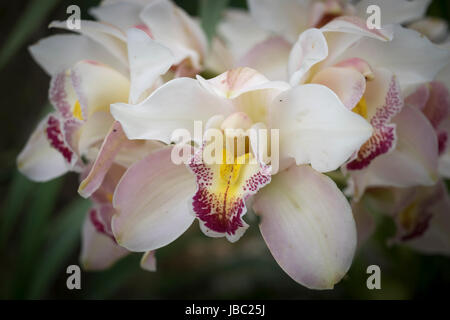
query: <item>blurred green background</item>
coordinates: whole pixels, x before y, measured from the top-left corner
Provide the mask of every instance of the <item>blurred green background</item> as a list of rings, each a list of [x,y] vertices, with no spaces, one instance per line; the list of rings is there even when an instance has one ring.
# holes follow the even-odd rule
[[[162,299],[167,298],[188,299],[238,299],[243,298],[270,299],[398,299],[446,297],[450,289],[450,258],[420,255],[404,247],[387,247],[386,241],[395,231],[391,221],[379,217],[377,233],[358,253],[348,274],[332,291],[310,291],[295,283],[278,266],[271,256],[258,231],[256,218],[250,214],[245,218],[251,225],[244,237],[234,245],[223,239],[205,238],[196,222],[177,242],[157,251],[158,269],[156,273],[143,272],[139,266],[140,255],[133,254],[120,261],[112,268],[103,272],[82,272],[82,290],[69,291],[66,287],[66,266],[77,263],[80,246],[80,227],[89,204],[77,195],[78,178],[74,173],[48,183],[32,183],[19,174],[15,167],[15,158],[40,118],[50,108],[47,101],[49,78],[32,59],[27,50],[27,46],[57,31],[46,29],[49,21],[66,19],[66,7],[77,3],[82,9],[82,18],[90,18],[86,10],[100,1],[30,0],[26,1],[2,1],[0,5],[0,68],[1,76],[0,181],[0,299],[106,299]],[[200,16],[208,35],[212,35],[220,10],[227,5],[245,7],[245,0],[188,0],[176,2],[191,14]],[[380,265],[382,273],[382,290],[368,290],[366,286],[366,268],[372,264]],[[429,15],[442,17],[449,21],[449,0],[435,0],[429,10]]]

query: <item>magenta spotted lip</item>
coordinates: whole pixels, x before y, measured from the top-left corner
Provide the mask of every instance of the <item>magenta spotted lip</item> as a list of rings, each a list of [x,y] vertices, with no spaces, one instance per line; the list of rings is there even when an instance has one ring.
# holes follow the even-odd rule
[[[192,209],[196,216],[201,222],[202,229],[207,235],[218,236],[225,236],[229,240],[233,242],[237,240],[249,226],[241,218],[246,212],[246,208],[245,201],[262,187],[269,183],[271,179],[270,166],[263,164],[245,164],[242,166],[253,166],[250,172],[243,172],[246,168],[237,169],[235,165],[219,164],[209,166],[204,163],[201,158],[203,149],[199,149],[192,158],[189,167],[196,177],[197,190],[192,199]],[[226,181],[220,182],[222,178],[216,175],[220,174],[221,166],[231,166],[230,175],[226,176]],[[248,175],[241,179],[236,183],[232,177],[234,174],[241,175]],[[233,172],[233,170],[238,170],[241,172]]]

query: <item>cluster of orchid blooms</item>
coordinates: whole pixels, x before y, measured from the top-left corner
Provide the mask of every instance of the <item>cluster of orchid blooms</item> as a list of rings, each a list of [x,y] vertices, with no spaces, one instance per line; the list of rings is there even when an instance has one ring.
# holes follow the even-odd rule
[[[447,32],[445,22],[423,17],[430,0],[362,0],[355,4],[344,0],[248,0],[249,10],[227,9],[217,28],[217,33],[209,45],[198,21],[168,0],[104,0],[100,6],[89,11],[98,21],[83,20],[77,34],[64,33],[51,36],[30,47],[31,55],[51,77],[49,98],[55,109],[41,121],[18,157],[18,169],[33,181],[47,181],[71,171],[80,174],[79,195],[93,200],[82,230],[82,265],[89,270],[105,269],[130,252],[143,252],[141,266],[148,270],[156,270],[155,250],[172,243],[197,220],[202,231],[208,236],[237,241],[248,228],[244,215],[249,208],[260,218],[260,231],[270,251],[282,269],[297,282],[312,289],[330,289],[341,280],[350,267],[356,248],[370,236],[375,225],[369,209],[388,214],[396,222],[397,234],[391,241],[404,244],[426,253],[450,254],[450,204],[443,179],[450,177],[450,47],[443,41]],[[229,161],[213,163],[203,161],[202,155],[207,146],[206,135],[183,143],[194,151],[184,163],[174,163],[174,132],[181,129],[193,134],[195,122],[225,133],[224,140],[237,138],[226,134],[228,129],[242,129],[243,148],[225,146],[220,152]],[[262,138],[258,141],[279,158],[276,166],[271,157],[257,155],[254,136],[246,133],[250,130],[278,130],[277,146]],[[371,3],[381,7],[382,28],[368,29],[366,9]],[[342,192],[326,172],[344,176],[348,186]],[[50,27],[67,29],[66,22],[53,22]],[[218,75],[207,80],[199,73]]]

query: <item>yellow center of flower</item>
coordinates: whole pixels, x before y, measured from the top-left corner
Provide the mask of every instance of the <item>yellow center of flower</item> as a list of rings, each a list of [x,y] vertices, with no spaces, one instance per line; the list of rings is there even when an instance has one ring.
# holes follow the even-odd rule
[[[358,114],[366,119],[367,119],[367,105],[366,101],[364,97],[362,97],[360,101],[358,103],[352,110],[354,112]]]
[[[78,100],[77,100],[74,105],[73,110],[72,112],[74,117],[80,120],[84,120],[83,119],[82,113],[81,106]]]
[[[227,159],[226,148],[223,151],[223,162],[220,166],[219,172],[221,180],[222,187],[233,186],[238,181],[240,174],[242,166],[248,163],[248,161],[250,158],[250,154],[248,153],[242,155],[238,157],[234,157],[234,159]]]
[[[413,230],[414,226],[416,225],[417,219],[417,212],[416,207],[417,209],[417,204],[414,202],[407,207],[399,214],[399,221],[402,226],[405,230],[409,231]]]

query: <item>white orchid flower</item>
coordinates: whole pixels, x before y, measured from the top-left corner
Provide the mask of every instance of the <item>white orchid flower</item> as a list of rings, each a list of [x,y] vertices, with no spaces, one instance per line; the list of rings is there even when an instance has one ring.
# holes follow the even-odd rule
[[[122,171],[133,163],[162,146],[162,144],[150,141],[129,141],[124,134],[120,125],[114,121],[109,110],[111,102],[129,102],[135,103],[164,82],[163,76],[176,62],[176,58],[170,49],[151,38],[141,26],[127,30],[124,40],[118,29],[90,21],[83,21],[82,36],[70,35],[59,35],[45,39],[30,48],[33,55],[43,68],[52,75],[49,99],[56,110],[43,119],[18,157],[17,163],[20,171],[32,180],[39,181],[47,181],[70,171],[79,172],[83,178],[78,192],[85,197],[92,197],[94,204],[90,212],[97,212],[99,208],[113,209],[111,204],[113,189],[109,191],[109,205],[107,200],[99,201],[95,195],[110,175],[122,167]],[[89,243],[93,246],[83,245],[82,259],[85,265],[95,269],[108,266],[123,254],[105,254],[93,255],[90,249],[98,248],[95,241],[99,240],[103,244],[111,241],[108,247],[110,251],[123,251],[111,239],[101,234],[90,214],[86,218],[85,230],[98,230],[94,233],[84,232],[83,244]],[[153,255],[147,254],[142,266],[153,270],[152,264],[148,264]],[[118,52],[125,47],[126,52],[125,59],[120,60]],[[112,41],[111,34],[121,41]],[[111,221],[106,221],[105,227]]]
[[[246,211],[246,202],[252,198],[254,211],[262,218],[260,228],[266,243],[280,266],[296,281],[310,288],[332,288],[349,269],[356,243],[356,233],[350,207],[342,194],[332,180],[320,173],[336,169],[352,155],[371,135],[372,128],[363,118],[344,107],[336,95],[326,87],[313,84],[291,88],[287,83],[270,81],[254,70],[240,67],[209,80],[184,78],[172,80],[158,89],[143,102],[132,108],[126,104],[113,104],[111,112],[121,124],[129,139],[150,139],[170,143],[173,132],[179,128],[194,133],[194,121],[201,121],[206,128],[213,127],[226,132],[226,128],[241,129],[256,128],[279,129],[281,170],[270,173],[270,162],[239,163],[238,158],[258,158],[250,148],[244,148],[231,163],[209,165],[203,161],[194,161],[202,147],[202,141],[188,167],[171,162],[172,147],[168,147],[145,158],[128,169],[119,183],[114,195],[113,204],[117,212],[112,221],[112,230],[119,244],[131,251],[152,251],[170,243],[180,236],[197,218],[204,233],[215,237],[220,236],[236,242],[248,226],[242,218]],[[232,151],[224,149],[224,157]]]

